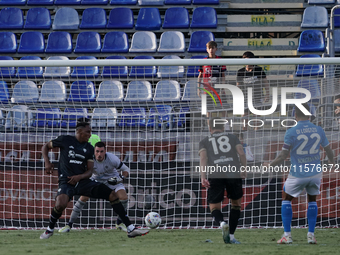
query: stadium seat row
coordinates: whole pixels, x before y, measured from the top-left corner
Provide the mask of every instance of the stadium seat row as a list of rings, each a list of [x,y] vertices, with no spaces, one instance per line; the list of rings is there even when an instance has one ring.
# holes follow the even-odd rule
[[[191,22],[190,21],[188,10],[183,7],[172,7],[167,9],[164,18],[164,23],[162,24],[160,13],[158,8],[141,8],[135,25],[133,11],[129,8],[122,7],[120,8],[115,8],[110,11],[109,18],[107,19],[106,11],[102,8],[88,8],[84,10],[80,22],[78,13],[74,8],[65,7],[58,9],[56,13],[52,24],[51,18],[50,11],[45,8],[32,8],[28,10],[25,23],[22,10],[19,8],[8,7],[0,10],[0,29],[8,30],[19,29],[51,29],[51,24],[53,30],[69,30],[88,29],[132,29],[135,27],[136,30],[160,30],[161,26],[166,29],[191,28],[217,28],[217,19],[216,10],[211,7],[199,7],[194,9]]]
[[[328,12],[326,8],[322,6],[308,6],[310,7],[305,8],[303,15],[301,26],[303,28],[327,28],[329,25],[329,21]],[[340,9],[335,9],[334,12],[334,27],[339,29],[340,25]]]
[[[186,52],[184,33],[177,31],[167,31],[162,33],[158,48],[157,47],[157,39],[155,33],[148,31],[141,31],[133,33],[130,49],[127,33],[116,31],[106,33],[102,45],[100,33],[94,32],[82,32],[78,34],[74,50],[70,33],[62,31],[51,32],[48,37],[46,45],[44,37],[42,33],[37,31],[29,31],[22,34],[20,40],[20,44],[18,47],[15,34],[11,32],[0,32],[0,53],[31,53],[35,54],[40,53],[102,53],[123,53],[132,52],[134,53],[159,52],[169,53],[174,52]],[[216,39],[211,31],[196,31],[191,34],[188,52],[206,52],[206,42]]]

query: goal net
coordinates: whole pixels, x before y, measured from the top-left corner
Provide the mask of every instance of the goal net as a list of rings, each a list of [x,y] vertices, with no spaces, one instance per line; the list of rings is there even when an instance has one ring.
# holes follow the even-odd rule
[[[88,117],[91,121],[92,133],[97,135],[106,143],[107,151],[115,154],[132,170],[125,184],[129,199],[128,215],[135,224],[144,225],[144,216],[151,211],[158,212],[162,218],[162,228],[212,228],[213,224],[206,199],[207,191],[201,185],[199,176],[194,166],[199,164],[198,142],[209,134],[206,112],[210,116],[220,115],[225,121],[225,129],[243,138],[249,169],[248,176],[243,182],[242,213],[238,227],[281,227],[281,203],[283,186],[287,173],[266,173],[261,165],[273,160],[281,150],[285,131],[294,124],[294,106],[288,103],[282,114],[283,98],[291,99],[304,98],[304,94],[291,88],[306,88],[311,94],[310,106],[314,123],[323,127],[334,152],[336,164],[339,157],[339,116],[335,111],[340,105],[340,101],[335,101],[339,92],[339,71],[336,66],[340,61],[333,58],[305,59],[219,59],[121,60],[115,59],[107,60],[1,61],[0,74],[0,228],[42,228],[47,226],[50,213],[53,207],[58,187],[57,181],[58,149],[50,150],[49,157],[56,167],[52,176],[44,173],[44,164],[41,151],[43,144],[62,134],[74,135],[77,118]],[[325,173],[317,201],[319,209],[317,227],[339,227],[340,207],[340,185],[338,173]],[[80,228],[114,228],[116,218],[109,203],[101,200],[90,199],[74,226]],[[306,227],[307,198],[305,192],[293,201],[293,226]],[[203,77],[198,84],[198,68],[211,65],[220,68],[226,64],[226,71],[217,70],[224,74],[209,81]],[[259,65],[264,72],[254,77],[246,77],[238,71],[246,65]],[[76,197],[70,203],[58,223],[60,228],[65,225],[71,213]],[[222,211],[226,220],[231,206],[226,193],[222,205]],[[233,96],[232,87],[244,92],[244,102]],[[253,109],[270,110],[273,104],[273,111],[265,115],[255,114]],[[258,87],[249,92],[245,88],[254,81]],[[328,163],[325,153],[321,150],[322,164]],[[253,97],[253,108],[246,103],[249,96]],[[206,83],[210,84],[213,90],[206,89]],[[289,167],[289,157],[283,165]],[[258,106],[264,102],[265,107]]]

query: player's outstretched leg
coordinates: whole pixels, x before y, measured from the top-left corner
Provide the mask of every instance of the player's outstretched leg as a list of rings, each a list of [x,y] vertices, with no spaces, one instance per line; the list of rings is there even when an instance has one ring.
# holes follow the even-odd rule
[[[291,244],[293,241],[291,235],[291,228],[292,212],[291,201],[285,200],[282,201],[281,215],[283,223],[284,229],[284,234],[281,238],[281,239],[276,242],[279,244]]]
[[[62,215],[62,211],[58,211],[55,206],[52,210],[50,217],[50,222],[48,228],[40,235],[40,239],[46,239],[50,238],[53,234],[54,230],[54,227],[57,221],[60,217]]]

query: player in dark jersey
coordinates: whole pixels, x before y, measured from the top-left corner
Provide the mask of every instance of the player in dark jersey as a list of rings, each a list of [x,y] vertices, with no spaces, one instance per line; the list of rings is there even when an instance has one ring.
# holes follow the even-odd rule
[[[116,193],[104,184],[88,179],[92,176],[94,161],[93,162],[94,148],[88,141],[91,135],[91,130],[90,123],[86,122],[78,122],[76,128],[76,136],[62,135],[46,143],[42,148],[42,153],[45,163],[45,170],[47,174],[53,174],[54,165],[50,161],[48,155],[49,150],[56,147],[60,147],[60,154],[58,172],[59,182],[59,186],[55,204],[50,216],[49,225],[46,231],[40,235],[40,239],[47,239],[53,235],[54,228],[57,221],[61,216],[69,201],[75,195],[82,195],[94,198],[109,200],[114,211],[119,215],[123,222],[127,227],[128,233],[128,237],[134,237],[147,234],[149,230],[144,230],[138,229],[133,225],[125,214],[125,209],[118,198]]]
[[[209,120],[210,135],[200,141],[199,146],[201,180],[203,187],[208,188],[208,192],[207,199],[214,222],[222,227],[223,238],[225,243],[239,243],[234,237],[234,233],[237,227],[238,221],[241,211],[241,200],[243,195],[242,184],[242,178],[246,178],[240,172],[240,165],[246,167],[246,157],[242,145],[239,140],[235,135],[224,132],[224,125],[215,123],[219,118],[216,117]],[[229,216],[229,226],[225,223],[221,209],[221,203],[224,198],[224,193],[226,189],[227,195],[231,202],[231,208]],[[207,178],[205,168],[212,167],[221,168],[230,169],[221,173],[216,171],[212,174],[209,175],[209,181]]]

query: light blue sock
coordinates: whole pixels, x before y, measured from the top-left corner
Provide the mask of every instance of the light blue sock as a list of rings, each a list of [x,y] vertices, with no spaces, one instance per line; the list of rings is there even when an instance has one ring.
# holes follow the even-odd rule
[[[314,233],[317,217],[318,210],[317,203],[315,202],[309,202],[308,205],[307,216],[309,228],[309,232]]]
[[[281,215],[284,228],[284,232],[291,232],[291,228],[292,214],[293,214],[292,211],[291,202],[287,200],[283,200],[282,202]]]

